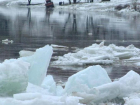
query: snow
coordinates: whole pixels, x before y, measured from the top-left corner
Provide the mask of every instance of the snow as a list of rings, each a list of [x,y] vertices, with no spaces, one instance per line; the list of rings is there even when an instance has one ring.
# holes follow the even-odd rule
[[[0,96],[11,96],[16,93],[19,93],[25,91],[28,83],[28,74],[29,64],[25,62],[21,61],[15,61],[13,62],[9,62],[11,63],[4,62],[0,64]]]
[[[112,64],[116,62],[116,61],[123,60],[128,60],[134,57],[140,56],[140,52],[139,54],[140,49],[137,48],[133,45],[129,45],[128,47],[118,46],[117,46],[113,44],[111,44],[107,46],[104,45],[104,42],[99,43],[101,44],[94,44],[79,51],[75,53],[69,53],[62,56],[60,56],[59,55],[58,60],[57,60],[52,63],[52,65],[76,65],[78,66],[90,64],[90,65],[95,64]]]
[[[37,93],[21,93],[19,94],[14,94],[13,97],[14,99],[19,100],[24,100],[22,101],[26,100],[29,100],[37,98],[41,98],[41,94]]]
[[[79,98],[77,97],[72,96],[66,97],[60,97],[54,96],[42,95],[41,98],[39,94],[26,94],[20,93],[22,94],[14,95],[16,96],[14,97],[18,99],[9,98],[0,98],[0,105],[84,105],[79,103]],[[28,100],[23,100],[26,99],[27,99],[28,97]],[[19,96],[18,98],[16,97]]]
[[[71,10],[75,9],[74,10],[95,11],[99,11],[103,12],[110,11],[118,11],[120,13],[124,13],[133,14],[131,13],[139,14],[139,12],[138,12],[133,9],[132,0],[112,0],[108,2],[101,2],[101,0],[94,0],[94,2],[92,3],[83,3],[82,2],[85,2],[85,0],[81,0],[81,2],[81,3],[76,4],[69,5],[65,6],[61,6],[57,5],[60,3],[58,2],[64,2],[64,4],[67,4],[68,2],[68,0],[51,0],[54,2],[56,10],[57,9],[66,9]],[[0,0],[1,4],[3,3],[8,6],[26,6],[27,3],[28,5],[28,0],[5,0],[7,1],[3,0]],[[32,4],[37,4],[39,5],[35,5],[33,6],[40,7],[45,7],[45,0],[32,0],[31,3]],[[127,7],[120,10],[115,10],[115,7],[119,5],[126,5],[124,4],[131,5]],[[140,0],[137,1],[139,4]],[[23,4],[25,5],[20,5]],[[73,3],[73,0],[72,1]]]
[[[87,90],[97,86],[99,86],[103,84],[110,83],[111,81],[107,74],[107,73],[101,66],[97,65],[98,66],[91,66],[75,74],[68,78],[68,82],[67,80],[64,91],[65,92],[69,94],[71,94],[73,92],[86,92]]]

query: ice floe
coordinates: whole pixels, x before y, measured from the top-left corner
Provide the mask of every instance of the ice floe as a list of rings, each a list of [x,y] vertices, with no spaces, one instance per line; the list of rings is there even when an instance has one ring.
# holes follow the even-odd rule
[[[117,46],[113,44],[111,44],[107,46],[104,45],[104,42],[103,42],[99,44],[94,44],[79,51],[75,53],[69,53],[62,56],[60,56],[59,55],[58,60],[57,60],[52,63],[52,65],[87,65],[91,64],[89,65],[96,64],[112,64],[116,62],[117,61],[122,60],[126,59],[125,60],[131,59],[129,58],[140,56],[140,49],[137,48],[133,45],[129,45],[128,47],[118,46]]]
[[[7,44],[11,43],[12,45],[13,41],[14,40],[5,39],[3,40],[2,41],[3,44]]]
[[[33,55],[35,53],[33,51],[21,50],[19,53],[20,57],[24,57]]]

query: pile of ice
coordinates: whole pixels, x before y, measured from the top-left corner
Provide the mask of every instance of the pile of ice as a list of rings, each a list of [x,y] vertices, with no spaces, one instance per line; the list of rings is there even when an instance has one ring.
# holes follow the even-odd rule
[[[97,64],[112,64],[112,63],[117,61],[126,59],[129,60],[130,58],[140,56],[140,49],[137,48],[133,45],[129,45],[128,47],[118,46],[117,46],[113,44],[111,44],[107,46],[104,45],[104,42],[99,43],[101,44],[94,44],[81,50],[76,53],[70,53],[66,54],[63,56],[59,56],[57,61],[55,61],[51,64],[54,65],[80,65]]]
[[[124,76],[117,81],[105,84],[95,87],[92,88],[86,92],[75,92],[73,95],[84,98],[79,101],[82,103],[83,103],[87,104],[103,102],[117,98],[125,99],[125,97],[129,97],[133,95],[135,93],[140,93],[140,80],[139,82],[140,78],[140,75],[133,71],[128,72],[125,76]],[[130,105],[135,105],[133,104],[127,104]],[[127,101],[126,103],[128,103]]]
[[[35,51],[33,55],[25,57],[22,57],[18,59],[14,59],[6,60],[2,63],[0,65],[0,105],[84,105],[79,103],[79,99],[81,99],[81,98],[73,96],[62,95],[63,89],[61,86],[57,86],[52,76],[49,76],[49,75],[46,77],[47,68],[49,64],[51,56],[52,56],[52,47],[47,45],[46,47],[40,48]],[[3,97],[3,96],[7,96],[8,97]]]
[[[124,99],[126,105],[134,105],[139,105],[140,100],[139,96],[140,90],[140,75],[133,71],[132,70],[124,76],[116,81],[112,82],[107,73],[105,69],[98,65],[96,66],[91,66],[69,77],[64,88],[56,83],[51,75],[46,75],[47,69],[53,52],[52,47],[47,45],[46,47],[40,48],[35,51],[33,55],[19,58],[20,59],[14,59],[6,60],[2,63],[0,65],[0,105],[86,105],[91,105],[89,104],[95,105],[101,102],[102,103],[112,99],[119,98]],[[86,51],[88,56],[93,53],[95,54],[99,51],[98,55],[104,53],[98,49],[103,49],[109,53],[110,53],[110,59],[123,59],[130,58],[130,55],[136,56],[136,51],[138,55],[138,49],[133,46],[126,47],[118,47],[114,45],[105,46],[102,42],[100,45],[95,44],[83,50],[84,51],[83,55]],[[129,52],[133,53],[128,56],[121,56]],[[114,105],[110,103],[109,105]],[[134,98],[134,94],[136,94],[135,96]],[[7,96],[9,97],[2,97]],[[104,105],[106,104],[101,104]]]
[[[29,82],[36,85],[41,85],[41,84],[44,79],[46,75],[47,69],[49,65],[50,60],[52,55],[52,47],[47,45],[48,46],[46,46],[42,48],[37,49],[35,53],[32,56],[24,57],[18,59],[14,59],[6,60],[2,63],[0,65],[0,96],[10,96],[16,93],[19,93],[25,91],[28,84],[28,82]]]

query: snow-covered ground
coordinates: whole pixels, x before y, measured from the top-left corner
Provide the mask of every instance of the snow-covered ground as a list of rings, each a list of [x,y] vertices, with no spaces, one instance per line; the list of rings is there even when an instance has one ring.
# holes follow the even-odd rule
[[[82,3],[86,1],[87,0],[81,0],[80,3],[76,4],[68,5],[64,6],[60,6],[58,5],[60,1],[61,2],[65,2],[63,3],[68,4],[68,0],[52,0],[54,3],[55,4],[55,8],[63,9],[76,10],[92,11],[117,11],[121,13],[136,13],[134,14],[140,13],[137,11],[140,11],[140,6],[139,7],[140,0],[137,0],[137,5],[138,3],[137,7],[139,10],[135,11],[134,8],[133,4],[134,0],[112,0],[108,2],[101,2],[101,0],[94,0],[94,2],[92,3]],[[12,6],[18,6],[16,5],[25,6],[27,3],[28,5],[28,0],[0,0],[1,5]],[[32,4],[37,4],[36,6],[42,7],[43,6],[44,8],[45,4],[44,6],[45,3],[45,0],[32,0],[31,3]],[[120,10],[116,10],[115,7],[119,6],[119,5],[123,8],[121,9],[118,7],[119,9]]]
[[[108,2],[101,2],[101,0],[94,0],[94,2],[92,3],[82,3],[87,1],[85,0],[81,0],[80,3],[76,4],[68,5],[64,6],[60,6],[58,5],[60,1],[61,2],[65,2],[63,3],[68,4],[68,0],[51,0],[54,2],[55,6],[55,8],[63,9],[76,10],[92,11],[117,11],[121,13],[135,13],[135,14],[139,13],[140,9],[139,2],[140,4],[140,0],[137,0],[137,4],[138,4],[137,6],[138,10],[136,11],[135,12],[133,4],[135,0],[111,0]],[[20,5],[21,6],[26,6],[24,5],[28,4],[28,0],[0,0],[1,5],[14,6]],[[31,3],[32,4],[37,4],[36,6],[42,7],[43,6],[44,8],[45,4],[44,6],[45,3],[45,0],[32,0]],[[119,9],[120,10],[116,10],[115,7],[119,6],[119,5],[123,8],[121,9],[118,7]]]

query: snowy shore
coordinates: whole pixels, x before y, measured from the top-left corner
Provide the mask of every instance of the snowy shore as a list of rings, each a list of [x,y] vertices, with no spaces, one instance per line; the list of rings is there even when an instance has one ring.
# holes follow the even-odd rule
[[[64,4],[68,4],[68,0],[51,0],[54,2],[55,6],[56,9],[71,10],[89,11],[93,11],[106,12],[112,11],[115,12],[131,14],[133,13],[134,14],[139,14],[140,10],[140,0],[136,0],[136,6],[137,10],[136,11],[134,6],[135,0],[112,0],[105,2],[101,2],[101,0],[94,0],[94,2],[92,3],[82,3],[86,1],[85,0],[81,0],[80,3],[68,5],[59,6],[58,4],[60,4],[58,3],[64,1]],[[0,0],[0,5],[13,6],[27,6],[28,2],[27,0]],[[32,4],[37,4],[32,6],[41,7],[45,7],[45,0],[32,0],[31,3]]]

